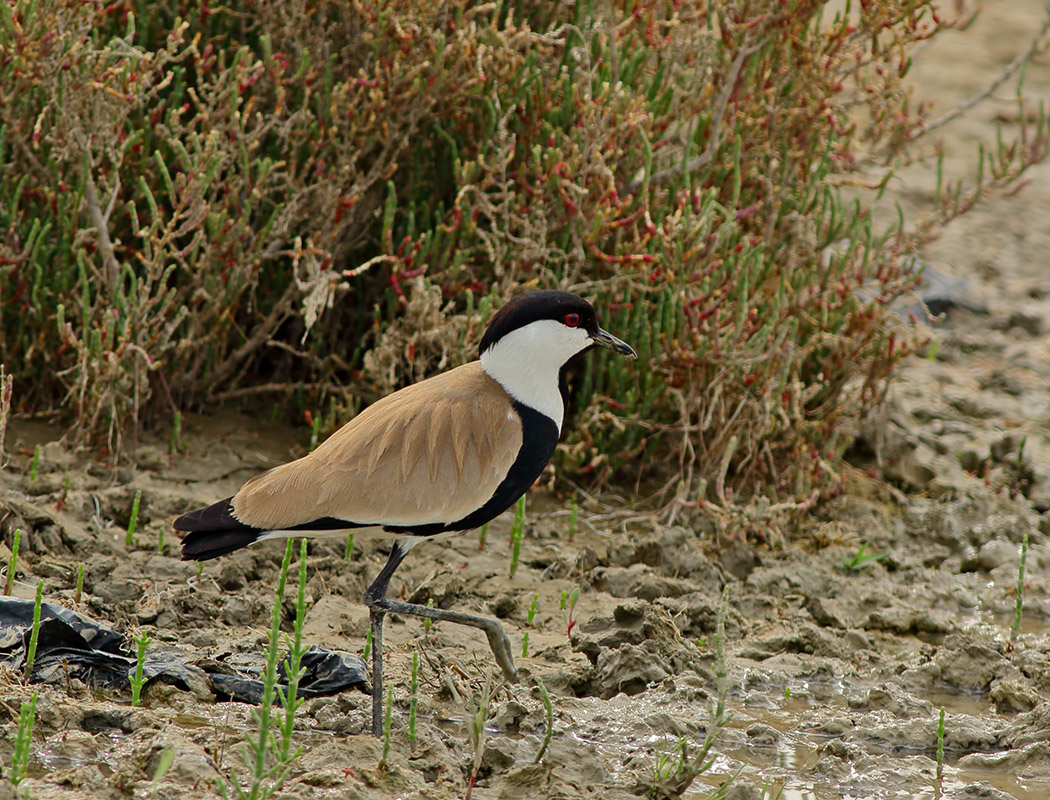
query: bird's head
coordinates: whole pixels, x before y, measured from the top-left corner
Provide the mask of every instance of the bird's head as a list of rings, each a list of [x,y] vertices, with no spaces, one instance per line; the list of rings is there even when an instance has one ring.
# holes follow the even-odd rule
[[[519,295],[502,306],[491,321],[480,343],[479,352],[483,362],[494,357],[495,352],[502,360],[519,358],[523,361],[541,361],[558,370],[573,357],[594,347],[602,347],[632,359],[638,355],[628,344],[599,327],[594,307],[581,297],[565,291],[541,290]]]

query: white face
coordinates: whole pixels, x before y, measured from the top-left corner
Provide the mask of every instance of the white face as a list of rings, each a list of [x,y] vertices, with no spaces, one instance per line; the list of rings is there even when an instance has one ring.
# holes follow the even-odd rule
[[[537,320],[504,336],[481,355],[482,366],[488,375],[498,381],[513,398],[550,417],[561,428],[564,411],[558,380],[561,368],[574,356],[591,346],[593,342],[587,331],[578,327],[570,327],[554,320]]]

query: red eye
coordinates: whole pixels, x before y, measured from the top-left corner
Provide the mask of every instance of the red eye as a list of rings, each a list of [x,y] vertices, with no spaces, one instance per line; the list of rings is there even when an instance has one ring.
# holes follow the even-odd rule
[[[569,327],[577,327],[580,321],[580,316],[576,313],[567,313],[564,318],[564,324]]]

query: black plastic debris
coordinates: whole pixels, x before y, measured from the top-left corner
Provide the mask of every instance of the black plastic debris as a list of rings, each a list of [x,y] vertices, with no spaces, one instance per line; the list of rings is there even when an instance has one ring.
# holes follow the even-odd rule
[[[120,688],[128,683],[129,665],[132,671],[136,661],[120,652],[124,637],[118,633],[92,624],[68,609],[49,603],[42,603],[37,648],[30,680],[34,682],[59,682],[76,678],[87,684],[107,688]],[[24,671],[29,649],[33,621],[34,601],[0,596],[0,662],[20,672]]]
[[[94,687],[118,690],[127,687],[137,660],[124,652],[125,636],[85,620],[70,609],[42,602],[37,647],[30,681],[63,684],[74,678]],[[257,704],[262,697],[263,683],[257,676],[201,668],[179,650],[164,645],[148,648],[143,666],[143,674],[150,681],[158,680],[188,690],[205,679],[218,700],[232,700]],[[302,664],[305,672],[299,683],[299,696],[306,697],[333,695],[351,689],[369,690],[367,667],[359,656],[312,647],[303,655]],[[24,671],[30,645],[34,605],[33,601],[0,596],[0,663],[17,671]],[[280,684],[287,684],[283,666],[279,671]]]
[[[367,670],[364,662],[359,656],[331,651],[312,646],[303,654],[301,665],[305,671],[298,687],[298,696],[307,698],[334,695],[351,688],[368,688]],[[262,698],[263,680],[237,675],[210,673],[209,677],[214,691],[220,700],[230,699],[247,703],[258,704]],[[283,660],[278,670],[280,685],[288,684]]]

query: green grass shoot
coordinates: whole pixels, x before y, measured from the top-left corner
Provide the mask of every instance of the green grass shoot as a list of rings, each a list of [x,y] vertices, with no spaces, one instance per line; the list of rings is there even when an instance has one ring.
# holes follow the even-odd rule
[[[428,618],[424,618],[424,629],[426,633],[430,632],[433,621],[431,618],[427,617]],[[429,597],[427,601],[427,608],[434,608],[434,602],[433,597]]]
[[[571,637],[571,631],[576,626],[575,614],[575,610],[580,594],[580,589],[578,585],[574,585],[569,592],[562,591],[562,607],[566,624],[566,635]]]
[[[863,568],[879,561],[887,557],[888,553],[867,553],[868,542],[861,544],[855,553],[850,557],[843,557],[841,564],[844,570],[850,574],[854,574]]]
[[[570,504],[570,513],[568,533],[568,541],[570,542],[574,541],[577,527],[578,515],[578,505],[574,496]]]
[[[35,719],[35,712],[38,696],[38,691],[34,690],[29,703],[23,703],[20,708],[19,719],[12,758],[12,766],[8,778],[13,785],[17,786],[27,777],[32,735]]]
[[[512,548],[509,575],[513,579],[518,567],[520,555],[520,551],[524,528],[525,506],[525,496],[523,495],[517,502],[511,534],[511,542]]]
[[[24,669],[24,679],[29,682],[32,675],[36,652],[38,644],[43,587],[43,581],[41,578],[37,585],[34,604],[33,619],[30,642]]]
[[[537,612],[539,595],[534,593],[532,599],[527,616],[527,626],[532,627]],[[528,657],[529,639],[529,631],[525,631],[523,635],[523,640],[522,657]]]
[[[479,534],[478,549],[481,550],[485,548],[489,523],[487,522],[481,526]]]
[[[354,534],[349,534],[347,541],[345,550],[344,555],[344,560],[349,563],[354,549],[355,541]]]
[[[231,768],[231,781],[221,788],[223,795],[228,795],[231,788],[240,800],[266,800],[278,790],[287,772],[287,765],[281,763],[271,764],[274,759],[276,744],[271,727],[274,703],[277,698],[277,671],[281,638],[280,626],[282,615],[283,598],[293,551],[293,540],[288,539],[273,600],[266,663],[262,674],[263,690],[259,705],[251,712],[255,729],[247,734],[243,746],[243,755],[250,774],[243,782]]]
[[[137,528],[138,518],[142,492],[141,490],[137,490],[134,496],[133,502],[125,539],[125,548],[130,549],[134,544],[134,535]]]
[[[370,624],[366,632],[366,639],[362,655],[362,658],[367,662],[370,658],[372,647],[372,628]]]
[[[152,795],[156,796],[158,788],[157,786],[166,774],[174,762],[175,750],[169,747],[165,747],[158,759],[157,766],[152,777],[151,782],[153,784]]]
[[[133,639],[136,645],[136,664],[133,676],[129,679],[130,681],[132,694],[132,706],[138,706],[140,702],[141,691],[148,678],[143,675],[144,660],[147,647],[153,640],[143,631]]]
[[[1024,594],[1024,585],[1027,555],[1029,543],[1029,535],[1026,533],[1023,538],[1021,546],[1016,592],[1014,616],[1010,630],[1010,642],[1015,641],[1020,634],[1023,616]]]
[[[31,463],[29,477],[31,482],[35,482],[40,461],[41,451],[41,447],[38,443],[34,448],[33,457]]]
[[[415,743],[417,735],[417,715],[418,693],[418,650],[413,651],[410,690],[409,721],[409,740],[411,746]]]

